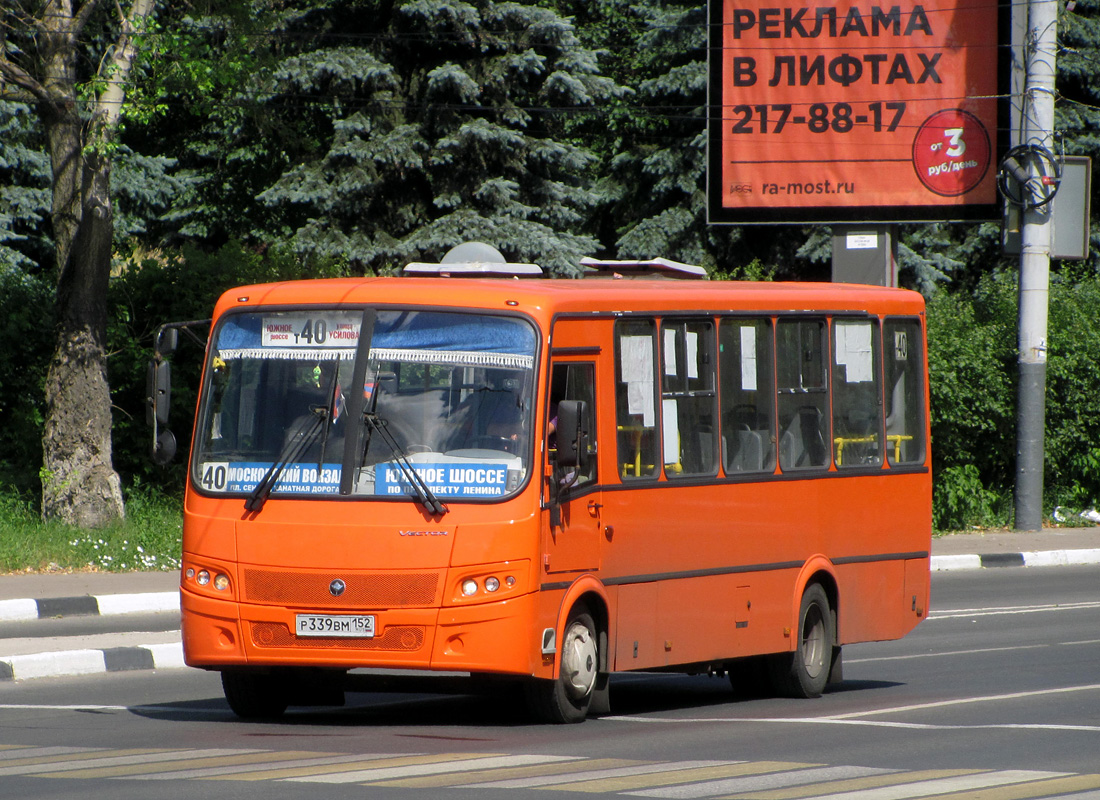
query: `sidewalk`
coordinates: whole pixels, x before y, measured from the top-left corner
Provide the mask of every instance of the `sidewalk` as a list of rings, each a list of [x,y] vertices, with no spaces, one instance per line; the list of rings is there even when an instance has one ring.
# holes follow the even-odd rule
[[[0,575],[0,624],[11,630],[15,623],[43,620],[153,614],[173,615],[178,627],[178,572],[147,573],[101,573]],[[147,669],[184,667],[179,630],[152,633],[131,631],[48,637],[0,637],[0,692],[6,682],[35,678]],[[932,540],[932,571],[1087,564],[1100,564],[1100,527],[1047,529],[1034,533],[991,531],[941,536]]]

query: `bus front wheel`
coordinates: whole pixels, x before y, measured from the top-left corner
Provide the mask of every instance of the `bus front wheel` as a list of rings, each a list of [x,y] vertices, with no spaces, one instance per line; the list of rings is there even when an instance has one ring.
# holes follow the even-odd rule
[[[797,632],[797,646],[793,652],[780,654],[774,657],[772,676],[776,691],[784,696],[802,698],[815,698],[821,695],[828,681],[832,660],[832,653],[835,636],[832,612],[827,595],[820,584],[814,583],[807,587],[801,600]]]
[[[563,633],[561,643],[559,677],[555,680],[533,680],[527,686],[528,703],[535,715],[545,721],[555,723],[574,723],[583,721],[587,715],[597,683],[599,662],[598,641],[598,632],[591,614],[584,608],[577,608],[571,613]]]
[[[289,705],[286,681],[278,674],[228,670],[221,673],[222,684],[225,697],[232,711],[239,717],[246,720],[271,720],[280,717]]]

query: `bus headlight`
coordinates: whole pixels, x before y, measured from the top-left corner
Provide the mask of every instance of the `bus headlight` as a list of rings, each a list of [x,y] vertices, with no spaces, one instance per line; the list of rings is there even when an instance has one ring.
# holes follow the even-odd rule
[[[493,601],[498,602],[509,599],[524,590],[525,578],[529,565],[527,561],[503,562],[453,571],[450,575],[450,602],[462,604]]]

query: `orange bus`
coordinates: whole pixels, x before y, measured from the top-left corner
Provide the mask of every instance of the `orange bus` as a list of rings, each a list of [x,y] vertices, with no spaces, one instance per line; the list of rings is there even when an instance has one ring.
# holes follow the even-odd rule
[[[241,718],[276,717],[290,705],[342,703],[347,671],[368,668],[496,676],[521,683],[532,709],[543,719],[570,723],[609,709],[608,675],[621,671],[728,672],[735,688],[764,673],[781,694],[812,698],[841,677],[841,648],[847,643],[900,638],[928,611],[931,496],[924,300],[911,291],[864,286],[704,281],[702,269],[666,262],[584,262],[591,279],[527,279],[538,267],[503,263],[477,249],[433,265],[412,263],[401,277],[316,280],[240,287],[223,294],[214,311],[199,398],[184,507],[181,594],[183,648],[188,665],[220,672],[227,701]],[[164,425],[169,384],[163,363],[150,374],[151,417]],[[170,351],[175,336],[158,335],[158,351]]]

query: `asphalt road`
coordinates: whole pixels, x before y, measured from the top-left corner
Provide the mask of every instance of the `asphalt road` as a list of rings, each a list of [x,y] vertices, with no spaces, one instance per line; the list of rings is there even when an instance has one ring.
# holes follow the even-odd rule
[[[227,711],[216,675],[189,670],[164,670],[0,683],[0,798],[71,798],[95,796],[150,799],[187,797],[431,799],[472,787],[480,798],[567,797],[752,798],[756,800],[813,797],[878,800],[930,797],[977,800],[1050,797],[1100,800],[1100,566],[971,571],[933,575],[933,613],[913,634],[899,642],[853,646],[845,649],[845,683],[818,700],[736,699],[724,678],[652,675],[616,675],[612,691],[612,716],[573,726],[531,725],[509,698],[408,692],[353,692],[343,709],[292,710],[280,724],[243,724]]]

